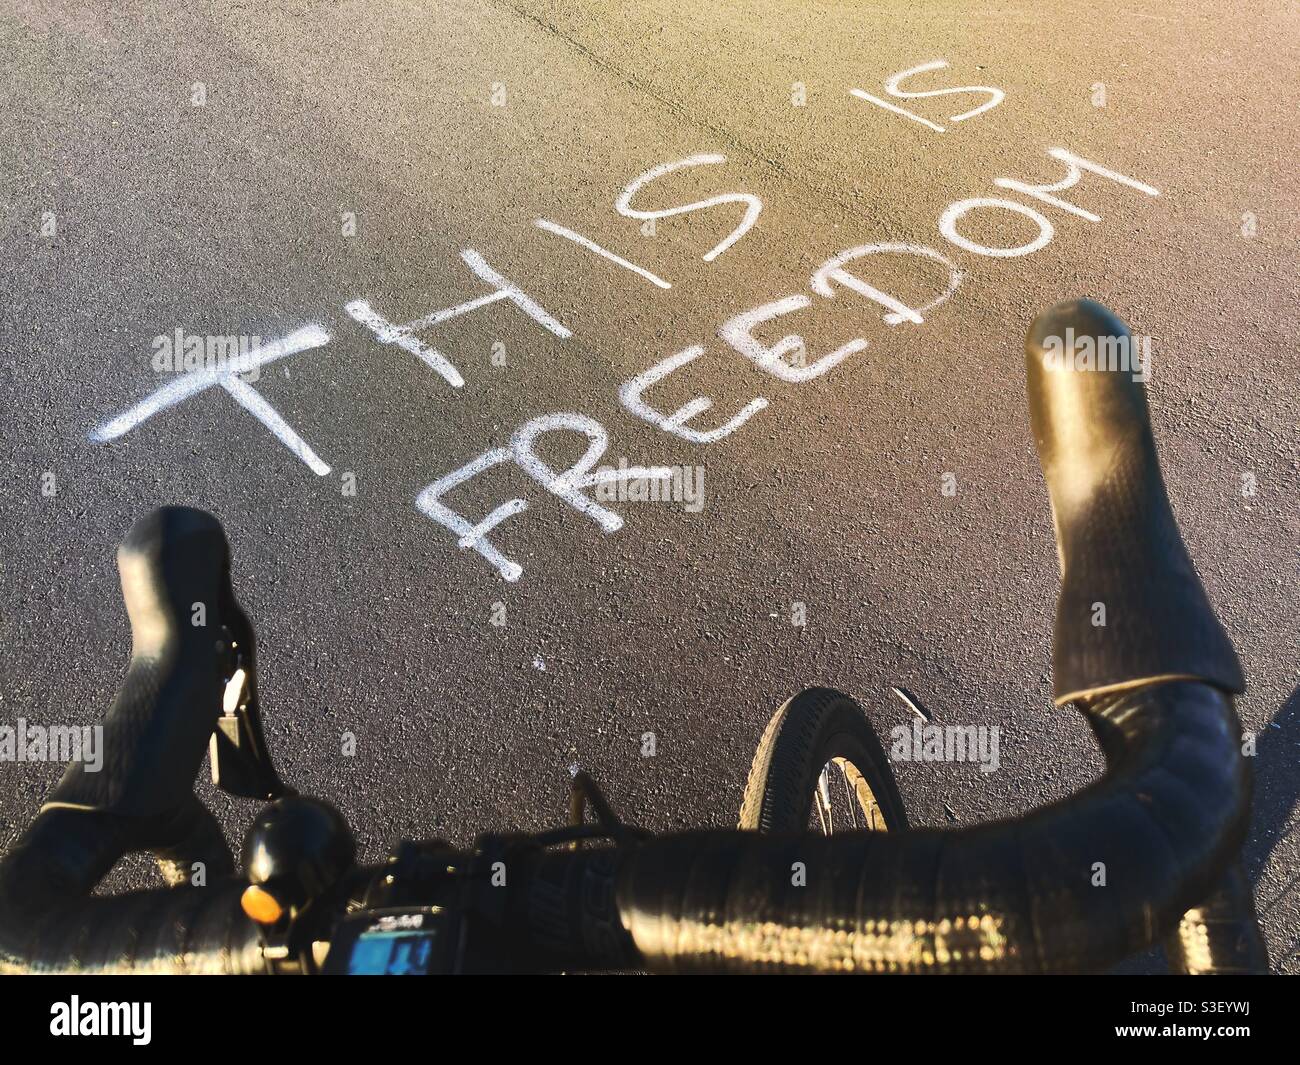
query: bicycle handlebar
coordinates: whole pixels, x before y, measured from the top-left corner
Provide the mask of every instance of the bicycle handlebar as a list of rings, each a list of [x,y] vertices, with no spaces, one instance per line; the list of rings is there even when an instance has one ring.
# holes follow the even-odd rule
[[[1175,928],[1181,914],[1212,893],[1216,877],[1241,841],[1246,784],[1230,702],[1221,692],[1201,684],[1173,683],[1107,697],[1088,713],[1113,769],[1087,792],[1023,819],[959,832],[927,831],[776,837],[744,832],[688,832],[631,845],[578,851],[536,851],[525,841],[499,852],[510,874],[493,940],[511,945],[505,961],[537,968],[861,972],[1020,972],[1100,970]],[[231,879],[208,888],[181,887],[43,907],[43,918],[26,926],[28,941],[18,951],[35,970],[221,972],[269,972],[259,929],[239,908],[246,881]],[[9,908],[12,884],[55,885],[103,840],[103,826],[50,809],[6,859],[0,892]],[[493,892],[486,866],[469,885],[481,895]],[[1109,887],[1097,885],[1098,862],[1119,882]],[[14,943],[5,943],[8,963],[15,965]],[[360,870],[359,881],[383,873]]]
[[[435,846],[406,889],[437,888],[466,919],[477,958],[458,953],[458,963],[577,969],[1034,972],[1099,970],[1175,931],[1182,915],[1215,896],[1242,842],[1249,810],[1250,775],[1230,694],[1242,687],[1239,666],[1183,547],[1161,479],[1141,384],[1116,371],[1063,371],[1048,358],[1052,336],[1128,336],[1125,326],[1098,305],[1083,301],[1055,306],[1036,320],[1027,340],[1031,420],[1053,509],[1062,574],[1055,638],[1057,701],[1079,705],[1106,756],[1107,774],[1084,792],[1022,818],[954,831],[775,836],[744,832],[693,832],[581,850],[548,850],[525,838],[485,837],[473,856]],[[104,724],[108,762],[98,780],[73,765],[29,830],[0,862],[0,970],[275,972],[298,951],[310,970],[340,917],[359,911],[392,873],[344,868],[350,850],[308,869],[317,884],[313,903],[303,902],[295,946],[275,937],[240,910],[250,882],[219,875],[211,885],[90,899],[88,893],[124,851],[146,849],[175,864],[200,854],[227,873],[231,864],[214,821],[189,790],[207,738],[224,718],[220,695],[242,618],[230,589],[228,548],[216,520],[197,511],[168,507],[136,525],[118,555],[135,644],[127,679]],[[238,776],[271,795],[283,792],[273,774],[257,770],[260,736],[254,697],[236,734],[253,753]],[[1215,946],[1216,961],[1254,970],[1265,964],[1257,934]],[[1106,603],[1108,625],[1090,624],[1096,602]],[[253,882],[272,883],[279,872],[251,870]],[[251,626],[238,647],[251,667]],[[276,807],[302,813],[304,800],[284,800]]]

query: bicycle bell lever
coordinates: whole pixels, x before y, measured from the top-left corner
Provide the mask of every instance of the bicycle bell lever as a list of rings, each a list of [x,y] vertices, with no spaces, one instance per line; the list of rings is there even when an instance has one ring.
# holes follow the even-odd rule
[[[281,781],[270,757],[262,727],[257,688],[254,633],[248,618],[234,601],[233,594],[223,606],[227,664],[221,714],[211,737],[209,751],[213,784],[230,794],[250,798],[269,800],[296,793]]]

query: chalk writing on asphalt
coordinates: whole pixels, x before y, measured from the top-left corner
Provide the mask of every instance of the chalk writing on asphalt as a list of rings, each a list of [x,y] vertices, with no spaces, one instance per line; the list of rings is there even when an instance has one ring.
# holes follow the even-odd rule
[[[741,356],[770,376],[774,391],[813,380],[871,349],[871,337],[854,336],[830,351],[810,353],[798,331],[769,344],[755,336],[757,327],[814,315],[828,303],[852,296],[873,308],[885,330],[923,326],[929,315],[951,299],[963,282],[963,266],[949,256],[1003,259],[1030,256],[1051,244],[1062,216],[1097,224],[1102,216],[1061,197],[1088,176],[1111,190],[1157,197],[1157,188],[1060,147],[1051,147],[1045,160],[1026,160],[1025,167],[1064,175],[1041,185],[1013,176],[993,176],[986,187],[949,203],[936,213],[935,231],[947,253],[925,244],[891,242],[859,244],[832,253],[808,278],[778,298],[754,306],[719,323],[715,334],[731,357]],[[594,468],[610,443],[609,429],[586,413],[561,411],[530,418],[515,430],[509,446],[487,449],[423,487],[414,498],[415,509],[446,530],[459,549],[479,555],[505,581],[519,581],[524,569],[507,555],[499,527],[529,510],[528,499],[509,498],[479,520],[458,512],[447,498],[458,486],[508,463],[523,471],[540,490],[585,516],[606,535],[622,529],[623,518],[601,503],[619,495],[601,490],[617,482],[670,480],[673,469],[655,465]],[[89,432],[96,444],[118,440],[155,415],[222,390],[319,477],[332,469],[253,385],[244,371],[324,347],[332,335],[321,325],[310,324],[246,354],[237,370],[201,368],[181,375]],[[362,328],[374,343],[420,361],[451,390],[471,387],[451,357],[434,346],[439,324],[496,303],[509,302],[539,328],[565,341],[573,332],[544,308],[544,295],[500,273],[474,249],[466,247],[460,257],[474,278],[467,298],[399,325],[363,297],[343,302],[344,321]],[[672,412],[659,409],[648,393],[688,364],[725,357],[696,341],[621,383],[616,396],[624,412],[692,445],[709,446],[739,431],[771,405],[770,397],[756,394],[737,410],[720,412],[710,425],[703,417],[715,408],[714,399],[700,394]],[[650,226],[701,211],[744,209],[738,224],[701,257],[712,264],[751,231],[763,212],[763,202],[753,193],[732,189],[691,203],[654,207],[656,182],[686,169],[707,168],[724,178],[728,159],[720,153],[702,153],[650,167],[624,185],[612,204],[617,214]],[[904,117],[939,134],[951,133],[954,125],[991,112],[1006,100],[1003,90],[985,85],[904,90],[901,83],[947,69],[947,61],[933,60],[890,75],[883,82],[884,96],[912,103],[910,110],[857,87],[848,93],[890,115]],[[627,271],[664,291],[673,283],[560,222],[539,217],[529,228],[570,258],[583,255]],[[871,281],[873,266],[885,259],[905,261],[933,293],[927,300],[909,302]],[[537,442],[551,433],[586,438],[585,454],[568,469],[556,471],[538,456]],[[972,236],[972,216],[994,217],[1034,236],[1020,243],[988,244]],[[953,96],[984,97],[980,105],[949,115]],[[975,233],[1005,232],[984,224]]]

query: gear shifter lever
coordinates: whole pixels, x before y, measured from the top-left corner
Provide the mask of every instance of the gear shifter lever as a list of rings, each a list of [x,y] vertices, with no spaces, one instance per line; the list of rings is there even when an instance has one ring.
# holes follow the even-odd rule
[[[279,779],[268,752],[261,723],[257,688],[256,641],[252,625],[231,595],[222,605],[222,616],[226,630],[224,636],[229,665],[226,671],[222,710],[210,741],[210,760],[213,783],[229,794],[250,798],[270,800],[295,793]]]

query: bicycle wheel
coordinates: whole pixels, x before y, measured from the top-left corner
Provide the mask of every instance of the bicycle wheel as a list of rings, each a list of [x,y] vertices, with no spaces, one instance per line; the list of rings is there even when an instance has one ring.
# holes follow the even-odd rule
[[[885,753],[864,712],[851,697],[829,688],[810,688],[789,699],[770,720],[752,761],[739,819],[739,828],[767,833],[817,831],[829,834],[854,830],[899,831],[908,828],[902,802]]]

